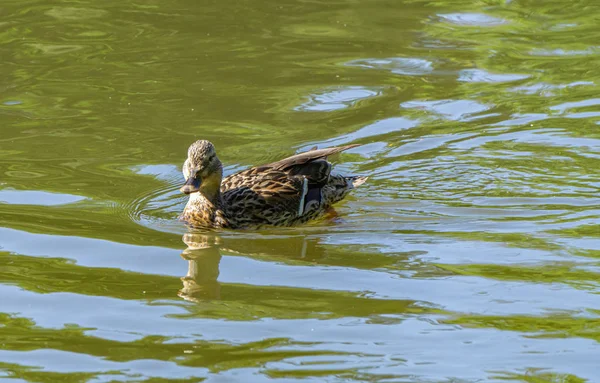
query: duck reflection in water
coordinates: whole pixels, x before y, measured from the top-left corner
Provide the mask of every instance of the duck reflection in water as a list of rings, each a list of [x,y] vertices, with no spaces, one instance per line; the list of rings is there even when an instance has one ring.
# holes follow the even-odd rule
[[[188,268],[187,275],[181,278],[184,287],[178,292],[178,296],[186,300],[196,302],[207,300],[221,299],[221,284],[218,279],[220,273],[219,269],[221,258],[221,251],[232,255],[273,258],[272,257],[295,259],[312,260],[324,257],[324,249],[318,245],[318,241],[312,240],[307,235],[272,235],[266,235],[262,238],[249,238],[243,235],[226,236],[211,232],[184,233],[182,240],[188,246],[181,254],[182,258],[188,261]]]
[[[186,300],[196,302],[201,300],[220,299],[220,283],[218,282],[219,272],[219,265],[221,258],[219,246],[221,241],[220,237],[213,233],[186,233],[183,237],[183,241],[188,247],[181,253],[181,257],[188,261],[188,271],[186,276],[181,278],[184,287],[179,291],[178,296]]]

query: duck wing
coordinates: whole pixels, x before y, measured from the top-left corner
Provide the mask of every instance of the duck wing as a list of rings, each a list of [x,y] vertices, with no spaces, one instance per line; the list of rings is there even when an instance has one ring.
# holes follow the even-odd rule
[[[228,214],[240,226],[260,221],[265,223],[281,225],[292,221],[306,212],[309,206],[321,204],[322,198],[321,189],[329,182],[331,170],[331,164],[327,161],[327,157],[359,145],[348,145],[344,146],[322,149],[313,149],[272,163],[251,168],[224,178],[221,185],[221,190]]]
[[[302,215],[304,207],[304,199],[308,191],[308,180],[299,176],[291,176],[287,173],[272,169],[252,168],[225,178],[222,184],[222,195],[228,216],[239,226],[243,226],[261,223],[284,225],[288,222],[290,223],[297,217]]]
[[[359,146],[358,144],[321,149],[313,148],[306,152],[301,153],[263,166],[285,172],[293,176],[302,176],[307,178],[311,186],[324,185],[329,178],[331,170],[331,163],[327,162],[327,157],[334,154]]]
[[[317,160],[325,159],[329,156],[355,147],[360,146],[360,144],[353,144],[344,146],[321,149],[312,148],[308,151],[265,165],[264,166],[280,170],[286,170],[290,168],[308,163]]]

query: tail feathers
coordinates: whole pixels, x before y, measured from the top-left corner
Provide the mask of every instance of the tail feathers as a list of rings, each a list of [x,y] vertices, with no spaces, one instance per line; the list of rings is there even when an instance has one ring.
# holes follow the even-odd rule
[[[365,183],[368,179],[368,177],[366,176],[353,176],[351,177],[345,177],[352,183],[352,187],[355,188]]]
[[[327,205],[333,204],[343,199],[356,187],[364,183],[367,179],[367,177],[361,176],[344,176],[339,175],[335,176],[331,176],[329,182],[323,189],[323,202]]]
[[[363,176],[349,176],[335,175],[330,177],[328,183],[322,187],[314,187],[306,189],[305,190],[299,207],[298,216],[309,214],[315,210],[324,209],[343,199],[356,187],[364,184],[369,177]]]

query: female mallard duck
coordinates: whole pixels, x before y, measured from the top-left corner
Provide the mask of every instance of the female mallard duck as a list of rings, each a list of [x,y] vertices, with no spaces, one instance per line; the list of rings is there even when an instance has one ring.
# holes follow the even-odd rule
[[[254,167],[229,176],[223,179],[223,167],[215,152],[213,144],[205,140],[195,141],[189,148],[188,156],[183,166],[183,173],[186,181],[180,191],[191,196],[180,218],[197,227],[224,228],[254,228],[267,225],[278,226],[289,226],[309,221],[320,216],[333,204],[341,200],[355,187],[365,182],[367,177],[331,175],[331,164],[327,160],[327,156],[358,146],[352,145],[322,149],[314,149],[270,164]]]

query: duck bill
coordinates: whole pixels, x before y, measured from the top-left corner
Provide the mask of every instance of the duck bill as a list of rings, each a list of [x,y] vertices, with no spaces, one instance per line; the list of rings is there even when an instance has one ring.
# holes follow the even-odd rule
[[[199,179],[194,177],[189,177],[186,181],[184,185],[180,188],[180,191],[185,194],[191,194],[199,191],[200,189],[200,185],[201,183]]]

